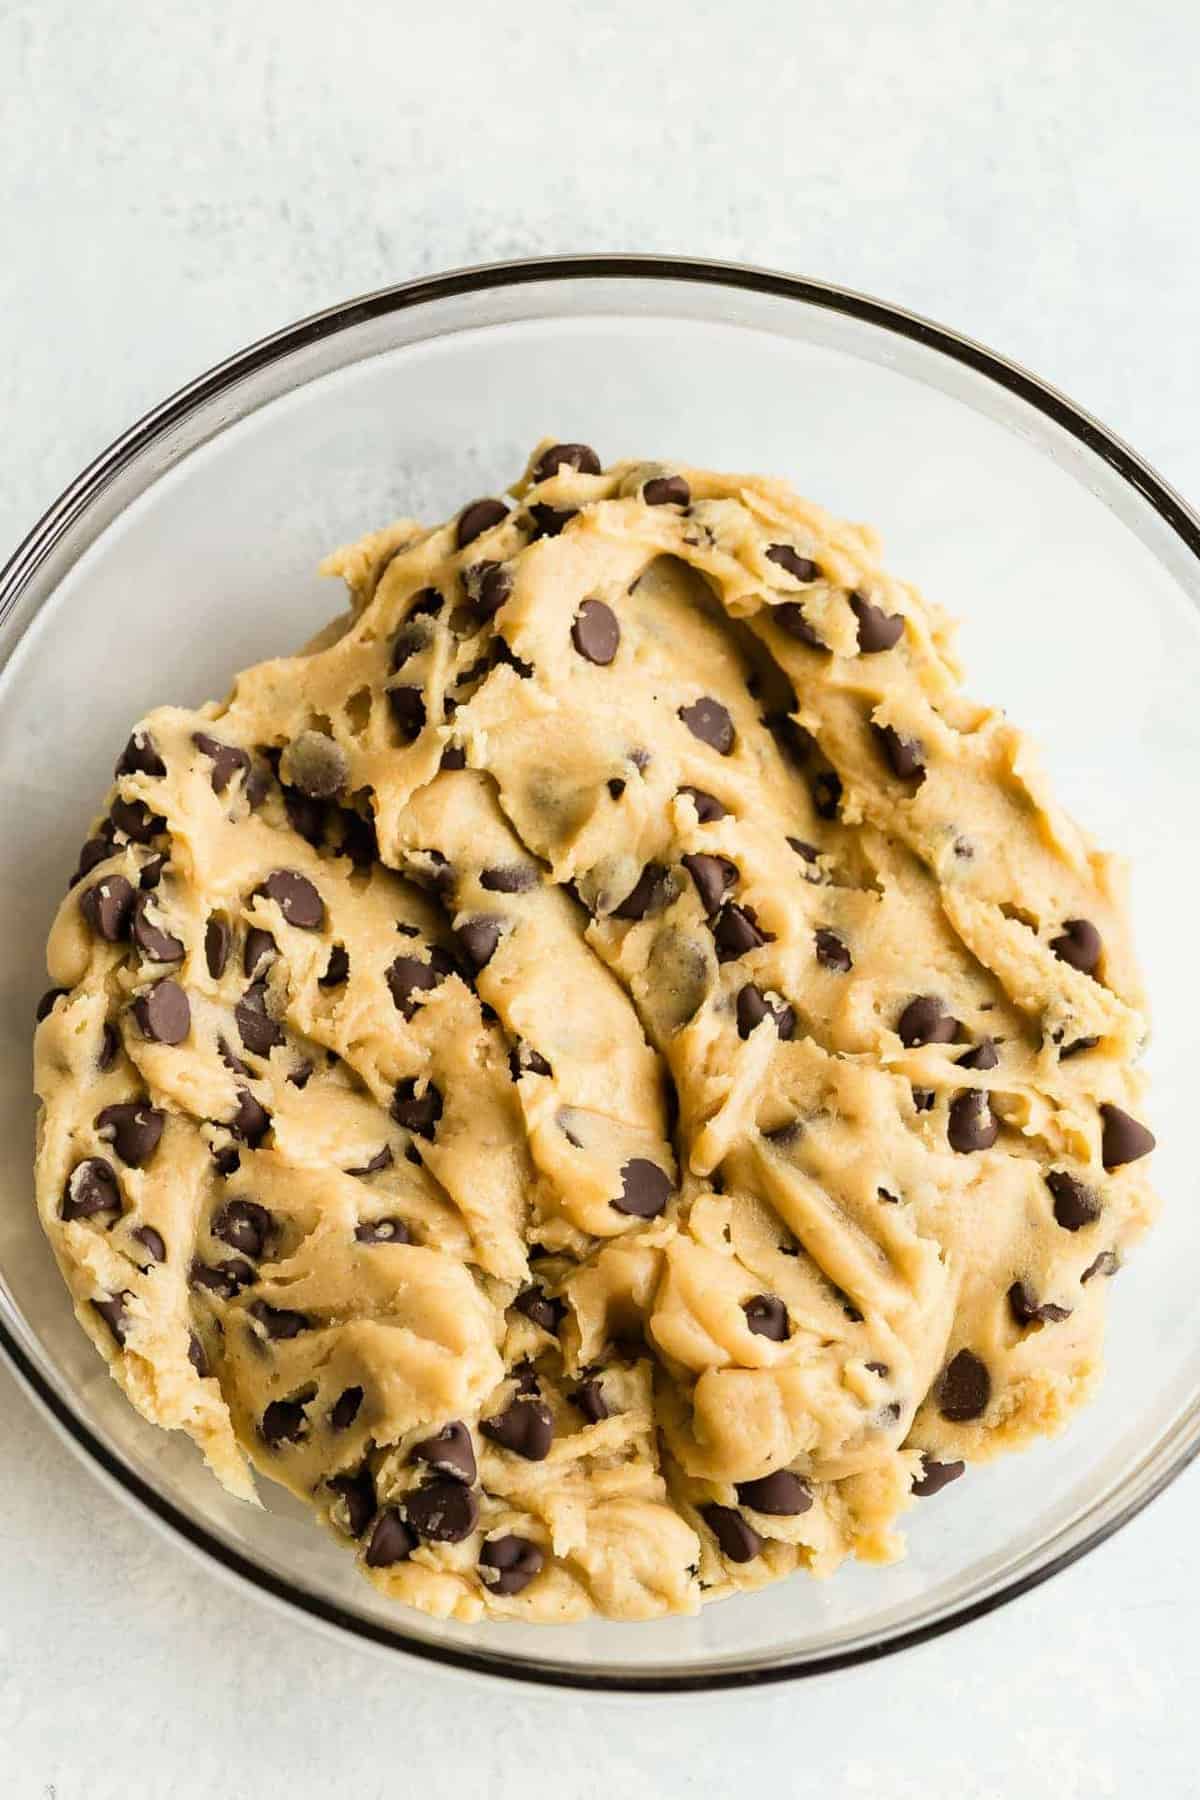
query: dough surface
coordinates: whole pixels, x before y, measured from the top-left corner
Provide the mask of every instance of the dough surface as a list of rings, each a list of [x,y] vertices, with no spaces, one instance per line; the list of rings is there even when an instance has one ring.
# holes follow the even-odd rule
[[[1055,807],[1029,745],[1001,715],[963,696],[946,618],[881,567],[876,539],[766,480],[642,462],[602,467],[587,447],[545,443],[505,501],[478,501],[433,531],[404,520],[329,558],[351,605],[306,651],[246,670],[223,705],[157,709],[137,725],[52,930],[36,1046],[38,1208],[84,1328],[145,1417],[191,1435],[231,1491],[253,1499],[252,1465],[309,1501],[389,1596],[443,1617],[654,1618],[789,1574],[901,1555],[898,1515],[972,1464],[1059,1427],[1097,1382],[1107,1282],[1153,1214],[1137,1060],[1145,1030],[1119,867]]]

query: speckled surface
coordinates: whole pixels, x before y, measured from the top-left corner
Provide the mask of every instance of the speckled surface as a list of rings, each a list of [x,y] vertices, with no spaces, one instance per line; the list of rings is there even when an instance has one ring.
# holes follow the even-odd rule
[[[1022,360],[1106,419],[1191,497],[1200,494],[1200,366],[1194,348],[1200,257],[1184,172],[1200,151],[1194,84],[1200,13],[1179,1],[817,0],[790,10],[774,0],[693,0],[687,9],[529,2],[515,18],[484,0],[427,9],[374,0],[339,9],[307,0],[9,1],[0,4],[0,418],[0,545],[6,550],[85,460],[167,390],[256,335],[350,293],[454,264],[558,250],[668,250],[771,264],[864,288],[936,316]],[[575,1796],[845,1795],[854,1800],[1084,1800],[1142,1790],[1170,1798],[1196,1793],[1191,1698],[1200,1663],[1193,1627],[1200,1585],[1189,1536],[1200,1480],[1195,1471],[1117,1538],[1047,1587],[960,1634],[878,1666],[761,1696],[629,1706],[489,1693],[339,1648],[231,1589],[126,1513],[59,1445],[6,1376],[0,1374],[0,1469],[6,1521],[0,1558],[0,1786],[7,1800],[309,1796]]]

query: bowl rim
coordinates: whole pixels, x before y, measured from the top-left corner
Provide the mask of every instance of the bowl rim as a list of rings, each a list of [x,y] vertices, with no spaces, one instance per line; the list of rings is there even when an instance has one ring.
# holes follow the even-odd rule
[[[548,282],[655,281],[741,290],[781,299],[869,324],[938,352],[1020,398],[1098,456],[1145,500],[1195,558],[1200,561],[1200,517],[1142,457],[1092,415],[1018,364],[960,333],[903,308],[843,287],[754,265],[649,254],[591,254],[538,257],[467,266],[382,288],[323,309],[257,340],[214,365],[148,411],[87,465],[42,514],[0,570],[0,624],[6,618],[51,552],[121,471],[147,448],[208,402],[248,377],[348,328],[439,300]],[[763,1668],[674,1673],[567,1669],[537,1663],[515,1664],[503,1657],[503,1637],[491,1653],[429,1642],[397,1627],[362,1618],[271,1573],[194,1522],[122,1461],[50,1385],[0,1316],[0,1348],[25,1390],[78,1455],[119,1487],[129,1503],[227,1575],[311,1620],[377,1648],[496,1681],[607,1694],[679,1694],[758,1688],[866,1664],[932,1640],[1029,1592],[1106,1540],[1160,1494],[1200,1452],[1200,1405],[1190,1409],[1192,1426],[1148,1484],[1114,1508],[1081,1539],[994,1590],[876,1642]]]

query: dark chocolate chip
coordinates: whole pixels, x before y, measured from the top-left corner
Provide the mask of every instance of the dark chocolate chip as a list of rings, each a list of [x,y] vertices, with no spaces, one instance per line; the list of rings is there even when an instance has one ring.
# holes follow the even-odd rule
[[[936,1397],[938,1407],[943,1417],[952,1422],[967,1422],[980,1416],[987,1407],[991,1392],[991,1379],[986,1364],[970,1349],[962,1349],[952,1359],[943,1371],[937,1383]]]
[[[1095,925],[1085,919],[1068,919],[1063,922],[1062,934],[1051,940],[1049,947],[1056,957],[1083,973],[1093,974],[1099,963],[1103,948],[1101,936]]]
[[[492,1593],[508,1597],[515,1596],[524,1590],[543,1569],[545,1558],[541,1548],[529,1540],[514,1534],[507,1534],[484,1544],[480,1552],[479,1569],[481,1582]]]
[[[839,776],[833,770],[823,770],[814,774],[811,783],[811,794],[814,808],[819,818],[831,822],[837,818],[843,791],[842,783]]]
[[[752,1334],[762,1336],[773,1342],[785,1342],[789,1336],[790,1322],[786,1306],[779,1297],[769,1294],[759,1294],[741,1305],[748,1328]]]
[[[1063,1061],[1090,1050],[1096,1047],[1100,1040],[1095,1036],[1083,1036],[1062,1047],[1059,1053],[1059,1060]]]
[[[305,1434],[307,1426],[304,1403],[300,1401],[279,1400],[271,1402],[264,1411],[261,1423],[261,1433],[268,1446],[276,1450],[280,1445],[298,1442]]]
[[[981,1089],[968,1089],[957,1094],[950,1104],[948,1111],[947,1136],[951,1147],[958,1153],[970,1153],[991,1148],[997,1140],[999,1123],[992,1111],[988,1095]]]
[[[922,1452],[922,1473],[911,1482],[911,1492],[918,1497],[932,1497],[952,1482],[962,1476],[965,1471],[965,1464],[962,1460],[945,1462],[934,1459]]]
[[[116,779],[125,775],[139,773],[154,778],[162,778],[166,773],[166,768],[150,733],[135,728],[117,762],[114,773]]]
[[[148,1040],[167,1045],[177,1045],[187,1037],[190,1029],[190,1007],[186,993],[177,983],[168,978],[160,981],[136,999],[133,1005],[133,1012],[141,1031]]]
[[[507,518],[509,509],[503,501],[493,498],[482,498],[468,505],[459,515],[456,530],[456,545],[461,549]]]
[[[379,860],[379,849],[374,822],[353,809],[339,808],[337,814],[341,833],[340,854],[347,857],[357,868],[368,867]]]
[[[240,747],[223,744],[209,734],[201,732],[193,734],[192,742],[212,763],[211,785],[215,793],[222,794],[236,773],[248,771],[250,764],[249,754]]]
[[[480,875],[480,884],[485,890],[510,894],[523,893],[539,886],[540,876],[537,867],[531,864],[524,863],[485,868]]]
[[[827,928],[818,928],[815,932],[815,947],[817,960],[825,967],[835,972],[844,973],[849,972],[853,965],[850,951],[838,935]]]
[[[1019,1280],[1011,1284],[1006,1294],[1011,1314],[1018,1325],[1024,1327],[1036,1322],[1042,1323],[1061,1322],[1070,1316],[1071,1309],[1045,1302],[1039,1304],[1033,1291],[1027,1282]]]
[[[139,871],[139,887],[144,891],[154,891],[159,885],[163,870],[166,864],[166,857],[161,853],[156,853],[141,863]]]
[[[131,932],[133,941],[147,960],[167,964],[183,962],[185,955],[185,946],[181,940],[153,923],[148,913],[148,907],[154,903],[151,894],[139,893],[135,898],[131,912]]]
[[[596,475],[601,472],[601,464],[595,452],[590,446],[580,443],[562,443],[553,445],[543,452],[534,466],[531,476],[536,483],[540,483],[552,477],[561,468],[566,467],[585,474]]]
[[[1098,1274],[1110,1279],[1117,1272],[1120,1266],[1118,1258],[1114,1252],[1106,1250],[1100,1253],[1081,1274],[1079,1279],[1082,1285]]]
[[[414,995],[433,990],[443,978],[442,972],[429,963],[406,956],[400,956],[390,965],[385,976],[395,1005],[405,1018],[411,1020],[419,1009]]]
[[[913,1086],[912,1091],[913,1102],[916,1112],[923,1113],[933,1110],[936,1100],[935,1090]]]
[[[817,863],[820,852],[816,846],[798,838],[789,836],[786,840],[789,846],[800,859],[810,865]]]
[[[357,1242],[367,1245],[392,1244],[406,1244],[410,1242],[410,1234],[404,1222],[400,1218],[390,1217],[369,1221],[363,1221],[355,1228],[355,1237]],[[371,1172],[367,1170],[347,1171],[347,1173],[361,1174]],[[390,1161],[392,1156],[389,1149],[388,1156]]]
[[[412,744],[420,737],[427,720],[427,711],[423,689],[415,686],[400,686],[387,689],[387,697],[392,717],[402,742]]]
[[[904,633],[904,619],[902,615],[889,615],[855,591],[847,597],[858,622],[858,646],[862,654],[876,654],[892,649]]]
[[[700,823],[714,822],[727,816],[727,810],[720,800],[704,790],[690,786],[684,786],[677,790],[679,794],[688,796],[692,801]]]
[[[465,749],[460,746],[449,745],[443,750],[439,763],[439,770],[452,772],[465,769],[467,765]]]
[[[315,846],[321,843],[324,833],[327,811],[325,803],[310,798],[294,788],[284,785],[283,792],[285,810],[292,829],[309,843]]]
[[[73,887],[88,873],[99,864],[115,853],[110,839],[98,836],[88,839],[82,846],[79,855],[77,868],[73,874],[68,885]]]
[[[348,1429],[357,1417],[364,1396],[362,1386],[355,1385],[347,1388],[340,1394],[330,1411],[330,1424],[332,1429],[340,1431]]]
[[[40,1023],[50,1014],[59,999],[69,994],[70,990],[66,988],[56,987],[48,990],[41,997],[35,1010],[35,1022]]]
[[[807,1512],[813,1504],[812,1494],[807,1482],[789,1470],[781,1469],[761,1478],[736,1484],[736,1492],[739,1500],[757,1512],[773,1516],[797,1516]]]
[[[144,1102],[125,1102],[107,1106],[96,1116],[95,1125],[98,1133],[112,1143],[121,1160],[129,1166],[140,1168],[148,1161],[159,1143],[165,1123],[165,1113]]]
[[[225,969],[232,944],[232,930],[227,920],[222,915],[214,914],[207,921],[205,937],[205,954],[208,970],[214,980],[219,980]]]
[[[610,797],[615,801],[622,797],[626,789],[627,784],[625,780],[620,778],[610,778],[606,784]]]
[[[428,585],[413,593],[410,599],[407,615],[409,619],[421,617],[436,617],[442,612],[445,602],[441,592],[437,587]]]
[[[509,1062],[510,1073],[514,1082],[519,1080],[523,1074],[532,1074],[549,1078],[554,1074],[550,1062],[535,1049],[523,1042],[519,1042],[510,1053]]]
[[[311,881],[296,871],[287,869],[276,869],[255,892],[277,903],[285,920],[295,927],[306,929],[318,929],[324,924],[325,908],[319,893]]]
[[[737,959],[772,940],[772,936],[759,927],[753,909],[730,903],[723,907],[712,927],[718,961],[722,963]]]
[[[641,496],[644,503],[651,506],[675,504],[686,508],[691,502],[690,484],[681,476],[677,474],[664,477],[655,477],[648,480],[642,485]]]
[[[270,932],[260,927],[252,927],[247,932],[243,954],[243,971],[248,980],[255,981],[269,969],[277,954],[277,946],[274,938]]]
[[[211,1153],[214,1166],[218,1175],[226,1180],[240,1169],[241,1158],[237,1150],[231,1146],[220,1146],[212,1149]]]
[[[146,1251],[152,1263],[161,1264],[167,1260],[167,1253],[165,1243],[160,1233],[151,1225],[144,1225],[135,1229],[131,1235]]]
[[[622,1193],[609,1204],[621,1214],[646,1219],[658,1217],[664,1211],[673,1189],[670,1177],[659,1165],[646,1158],[632,1158],[621,1167]]]
[[[470,1432],[463,1422],[455,1420],[447,1423],[431,1436],[415,1444],[411,1451],[412,1458],[427,1464],[439,1474],[470,1486],[477,1480],[477,1465]]]
[[[520,1397],[513,1400],[502,1414],[481,1422],[480,1428],[484,1435],[503,1448],[528,1460],[541,1461],[548,1455],[554,1436],[553,1418],[549,1408],[543,1401],[529,1397]]]
[[[245,1048],[252,1054],[265,1057],[270,1054],[271,1049],[284,1041],[283,1031],[279,1023],[270,1016],[267,1010],[267,992],[265,983],[258,981],[247,988],[234,1007],[234,1014],[241,1040]]]
[[[565,1304],[560,1300],[547,1296],[540,1286],[533,1285],[523,1291],[513,1303],[514,1307],[534,1324],[552,1335],[557,1334],[567,1310]]]
[[[875,725],[873,729],[882,752],[893,774],[899,779],[912,782],[919,786],[925,779],[924,747],[918,739],[901,734],[889,725]]]
[[[130,1322],[126,1312],[126,1302],[133,1297],[129,1290],[123,1290],[115,1295],[92,1300],[91,1304],[95,1311],[108,1327],[118,1346],[124,1346],[127,1336]]]
[[[370,1568],[384,1568],[408,1560],[418,1543],[416,1535],[405,1522],[396,1507],[390,1506],[379,1513],[364,1555],[364,1563]]]
[[[80,899],[80,909],[85,920],[97,936],[110,943],[120,942],[128,935],[135,896],[135,892],[130,882],[121,874],[110,874],[85,890]]]
[[[350,967],[348,952],[343,944],[335,944],[331,949],[324,973],[318,979],[318,984],[321,988],[330,989],[343,986],[349,977]]]
[[[574,508],[561,509],[555,508],[545,503],[530,503],[529,512],[533,527],[532,535],[533,539],[553,538],[559,536],[565,528],[578,514],[578,509]]]
[[[115,1063],[120,1046],[120,1039],[116,1028],[110,1023],[106,1022],[102,1027],[100,1044],[97,1056],[96,1065],[101,1072],[107,1072]]]
[[[957,1059],[957,1067],[977,1071],[988,1071],[997,1067],[1000,1059],[994,1040],[986,1036],[975,1046]]]
[[[94,1157],[86,1159],[75,1165],[65,1187],[60,1208],[60,1217],[65,1221],[89,1218],[108,1213],[116,1215],[123,1209],[118,1179],[111,1165],[104,1158]]]
[[[193,1331],[189,1336],[188,1359],[199,1378],[203,1379],[207,1377],[209,1373],[208,1359],[203,1344],[198,1336]]]
[[[771,617],[790,638],[818,651],[828,651],[828,646],[808,621],[802,606],[798,602],[790,601],[779,604],[771,610]]]
[[[213,1221],[211,1228],[213,1235],[232,1248],[255,1260],[261,1258],[271,1235],[273,1220],[269,1211],[259,1203],[243,1198],[235,1198],[226,1203]]]
[[[586,1381],[570,1395],[571,1400],[588,1422],[593,1424],[601,1422],[610,1416],[610,1410],[606,1400],[600,1380],[594,1378]]]
[[[740,1039],[747,1039],[759,1023],[766,1018],[771,1018],[782,1041],[792,1040],[795,1028],[795,1014],[793,1008],[784,1002],[775,1007],[768,1003],[760,989],[751,982],[742,987],[737,997],[736,1008],[737,1026]]]
[[[290,1340],[311,1327],[311,1320],[299,1311],[276,1308],[263,1301],[257,1301],[250,1308],[250,1313],[261,1326],[269,1340]]]
[[[899,1018],[896,1029],[904,1047],[915,1048],[935,1043],[952,1043],[959,1030],[958,1022],[947,1013],[940,998],[930,995],[923,995],[914,999],[907,1004]]]
[[[193,1260],[189,1273],[189,1279],[192,1284],[215,1294],[222,1299],[230,1300],[236,1297],[244,1287],[254,1284],[257,1279],[256,1271],[243,1259],[231,1258],[214,1265],[207,1265],[197,1260]]]
[[[735,733],[732,719],[727,709],[715,698],[703,696],[691,704],[679,709],[678,716],[695,738],[727,757],[734,747]]]
[[[821,577],[821,570],[815,562],[801,555],[792,547],[785,544],[776,544],[769,547],[766,552],[767,559],[784,569],[798,581],[805,584],[813,583]]]
[[[271,1128],[271,1114],[247,1088],[238,1089],[237,1106],[229,1127],[235,1136],[252,1148],[257,1147]]]
[[[592,598],[583,601],[571,627],[571,636],[575,649],[584,659],[597,666],[609,666],[613,661],[619,648],[621,633],[616,615],[603,601]]]
[[[460,1543],[477,1528],[479,1517],[479,1501],[474,1491],[458,1480],[437,1478],[406,1494],[404,1505],[408,1522],[421,1538],[431,1542]]]
[[[1064,1229],[1075,1232],[1094,1222],[1100,1215],[1102,1208],[1099,1196],[1089,1187],[1065,1170],[1050,1170],[1044,1178],[1053,1199],[1053,1209],[1056,1222]]]
[[[313,1072],[313,1064],[310,1059],[305,1058],[289,1072],[286,1078],[288,1083],[302,1090],[306,1086]]]
[[[1146,1127],[1114,1104],[1101,1104],[1100,1109],[1102,1121],[1102,1161],[1106,1170],[1111,1170],[1143,1158],[1155,1149],[1156,1139]]]
[[[369,1465],[364,1463],[356,1473],[329,1477],[326,1484],[343,1502],[350,1536],[356,1539],[363,1537],[375,1514],[376,1498],[374,1479]]]
[[[726,891],[735,884],[739,877],[739,870],[733,862],[721,856],[699,853],[683,855],[682,862],[694,882],[707,915],[711,918],[720,910]]]
[[[504,921],[497,917],[486,915],[470,920],[455,928],[454,938],[469,966],[475,973],[482,970],[492,958],[500,941]]]
[[[670,886],[667,869],[661,863],[651,862],[646,864],[633,888],[612,912],[612,918],[637,922],[662,909],[670,896]]]
[[[132,842],[145,846],[165,827],[165,818],[155,814],[140,800],[126,800],[118,796],[113,801],[109,811],[115,828]]]
[[[729,1561],[740,1564],[752,1561],[761,1553],[764,1541],[736,1509],[712,1503],[699,1507],[700,1515],[716,1539],[721,1552]]]
[[[397,1083],[391,1105],[391,1116],[397,1123],[418,1135],[431,1140],[443,1111],[443,1100],[439,1089],[430,1082],[425,1082],[419,1094],[417,1078],[406,1078]]]

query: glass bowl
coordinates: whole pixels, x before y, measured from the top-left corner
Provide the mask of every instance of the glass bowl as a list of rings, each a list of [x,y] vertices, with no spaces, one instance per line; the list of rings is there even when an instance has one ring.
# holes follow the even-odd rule
[[[0,949],[0,1140],[7,1144],[0,1209],[0,1340],[24,1382],[82,1455],[171,1531],[262,1592],[356,1640],[490,1676],[597,1690],[705,1689],[813,1674],[901,1649],[1020,1594],[1102,1540],[1183,1469],[1200,1442],[1200,1376],[1194,1294],[1200,1232],[1187,1159],[1200,981],[1178,914],[1200,884],[1194,809],[1200,766],[1200,524],[1144,463],[1068,402],[987,350],[886,305],[817,284],[744,268],[608,256],[503,265],[412,283],[334,308],[240,353],[162,405],[99,458],[44,516],[0,576],[0,758],[6,794]],[[47,925],[129,723],[154,702],[222,696],[235,669],[304,640],[342,601],[314,572],[324,552],[399,513],[436,520],[467,497],[501,488],[542,434],[594,443],[604,458],[642,455],[784,474],[813,499],[882,529],[889,566],[960,616],[972,692],[1005,706],[1041,743],[1061,798],[1101,841],[1133,858],[1135,912],[1156,1019],[1152,1061],[1163,1221],[1112,1289],[1108,1372],[1097,1401],[1058,1439],[979,1471],[909,1514],[909,1558],[886,1570],[849,1565],[829,1584],[800,1577],[681,1620],[545,1628],[443,1624],[388,1603],[295,1501],[263,1480],[261,1511],[227,1497],[189,1443],[138,1418],[77,1326],[32,1208],[29,1040]]]

